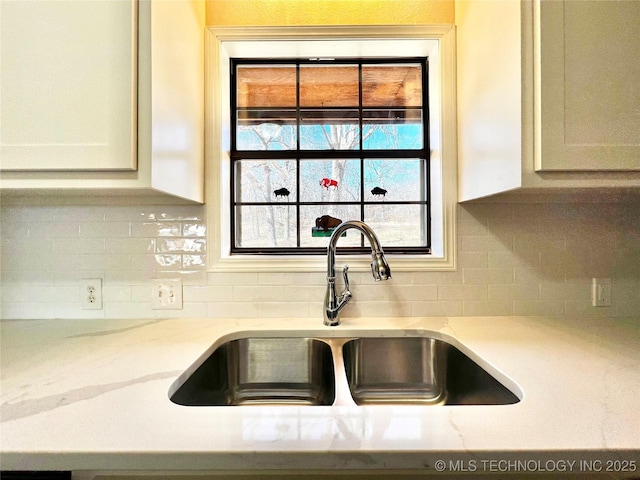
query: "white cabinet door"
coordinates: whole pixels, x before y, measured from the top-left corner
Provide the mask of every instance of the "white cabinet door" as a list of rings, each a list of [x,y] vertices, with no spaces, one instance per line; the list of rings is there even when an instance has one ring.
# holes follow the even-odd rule
[[[541,150],[535,170],[640,170],[640,0],[568,0],[560,1],[542,0],[540,5],[541,117]]]
[[[136,166],[136,23],[137,6],[135,0],[0,0],[1,47],[0,112],[0,168],[5,171],[110,170],[134,170]]]

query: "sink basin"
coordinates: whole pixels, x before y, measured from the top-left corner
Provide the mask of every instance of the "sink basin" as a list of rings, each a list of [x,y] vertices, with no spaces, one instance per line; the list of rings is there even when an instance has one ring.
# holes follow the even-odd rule
[[[249,337],[227,341],[205,355],[177,379],[171,387],[169,397],[174,403],[187,406],[296,405],[322,406],[333,405],[502,405],[517,403],[519,398],[477,363],[455,346],[443,340],[417,335],[398,337],[317,338],[309,337]]]
[[[245,338],[228,342],[219,347],[197,368],[171,397],[172,402],[183,405],[207,405],[211,406],[234,405],[268,404],[332,405],[335,395],[334,369],[330,345],[319,340],[310,338]]]
[[[347,342],[343,348],[344,363],[351,395],[357,404],[384,403],[407,403],[436,404],[443,403],[446,397],[446,343],[430,338],[411,337],[413,338],[360,338]]]
[[[343,356],[347,379],[352,398],[357,405],[380,404],[457,405],[484,405],[511,404],[519,402],[519,398],[458,349],[450,344],[438,339],[423,337],[408,337],[392,338],[359,338],[346,342],[343,347]]]

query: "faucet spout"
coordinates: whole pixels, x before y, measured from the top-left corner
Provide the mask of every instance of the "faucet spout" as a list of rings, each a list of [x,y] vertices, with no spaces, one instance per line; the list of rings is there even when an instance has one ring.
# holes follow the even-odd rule
[[[338,295],[335,288],[335,258],[338,240],[343,233],[349,229],[356,229],[363,233],[370,245],[372,258],[371,267],[373,278],[377,281],[391,279],[391,271],[386,259],[378,238],[373,230],[368,225],[360,221],[352,220],[343,222],[335,228],[329,242],[327,249],[327,288],[325,296],[324,320],[324,324],[328,326],[336,326],[340,324],[339,315],[341,311],[351,299],[352,295],[349,289],[348,270],[348,266],[345,266],[343,272],[345,287],[343,291]]]

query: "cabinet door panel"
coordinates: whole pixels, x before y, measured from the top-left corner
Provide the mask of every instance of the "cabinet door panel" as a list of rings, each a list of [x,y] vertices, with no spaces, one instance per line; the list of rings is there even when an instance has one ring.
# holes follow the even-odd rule
[[[640,56],[640,3],[636,0],[567,0],[563,1],[542,1],[540,7],[541,33],[541,155],[537,170],[640,170]]]
[[[0,141],[3,170],[134,170],[136,166],[136,6],[134,1],[90,0],[2,0],[0,4],[1,40],[1,122]]]

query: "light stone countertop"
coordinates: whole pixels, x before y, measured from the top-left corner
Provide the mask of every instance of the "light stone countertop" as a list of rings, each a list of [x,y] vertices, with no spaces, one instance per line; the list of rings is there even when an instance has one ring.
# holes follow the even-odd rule
[[[1,356],[0,465],[3,470],[167,471],[304,470],[364,470],[388,469],[436,472],[441,464],[447,469],[473,465],[481,472],[506,461],[521,461],[512,468],[549,471],[579,467],[577,462],[602,461],[602,467],[635,463],[635,476],[640,468],[640,318],[635,318],[437,317],[429,318],[345,318],[339,327],[323,327],[321,319],[26,320],[1,322]],[[250,332],[256,335],[289,335],[349,337],[362,335],[364,329],[376,335],[428,334],[451,342],[523,398],[517,404],[496,406],[311,406],[184,407],[170,402],[167,392],[178,376],[204,354],[228,339]]]

